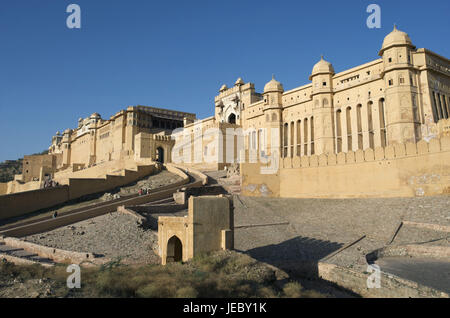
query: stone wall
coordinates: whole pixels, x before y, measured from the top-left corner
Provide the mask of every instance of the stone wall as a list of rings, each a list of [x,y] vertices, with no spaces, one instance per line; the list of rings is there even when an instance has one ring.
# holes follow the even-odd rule
[[[69,187],[67,185],[59,187],[35,190],[5,195],[0,196],[0,220],[23,215],[28,213],[60,204],[69,200]]]
[[[432,139],[429,143],[422,141],[415,143],[397,144],[382,148],[353,151],[334,155],[306,156],[280,159],[280,168],[276,174],[262,175],[259,170],[264,166],[260,164],[241,164],[243,194],[250,196],[286,197],[301,198],[337,198],[360,197],[403,197],[437,195],[450,193],[450,137],[443,137],[439,139]]]
[[[119,186],[122,186],[136,181],[156,171],[156,165],[151,165],[147,166],[137,166],[137,171],[125,170],[123,175],[108,175],[104,178],[69,178],[69,185],[66,185],[54,188],[50,188],[28,191],[5,195],[0,195],[0,220],[23,215],[32,212],[47,208],[87,195],[111,190]]]

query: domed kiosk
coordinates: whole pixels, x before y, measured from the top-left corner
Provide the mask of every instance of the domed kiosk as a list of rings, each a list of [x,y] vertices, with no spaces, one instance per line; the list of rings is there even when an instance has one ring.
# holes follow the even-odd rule
[[[390,48],[398,46],[407,46],[413,49],[417,48],[413,45],[411,40],[408,34],[402,31],[398,30],[396,25],[394,25],[394,28],[392,32],[387,35],[384,39],[381,50],[380,49],[379,56],[382,56],[384,51]]]

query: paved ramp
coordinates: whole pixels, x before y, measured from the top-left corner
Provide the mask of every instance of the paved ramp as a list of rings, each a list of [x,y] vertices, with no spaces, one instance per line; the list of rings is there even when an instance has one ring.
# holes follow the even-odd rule
[[[375,264],[379,265],[382,272],[389,273],[402,278],[417,282],[418,283],[450,294],[450,260],[440,259],[421,258],[399,257],[384,257],[377,260]]]

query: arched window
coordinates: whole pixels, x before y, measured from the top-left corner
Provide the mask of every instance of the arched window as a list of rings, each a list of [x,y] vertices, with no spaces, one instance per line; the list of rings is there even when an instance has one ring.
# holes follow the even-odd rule
[[[373,121],[372,110],[373,106],[373,102],[371,101],[369,101],[367,105],[367,111],[368,129],[369,143],[369,147],[373,149],[374,149],[374,136]]]
[[[442,101],[443,107],[446,111],[446,118],[449,118],[450,116],[450,111],[449,106],[447,102],[447,99],[446,95],[442,95]]]
[[[297,142],[296,140],[297,146],[297,156],[301,156],[301,120],[298,120],[297,123]]]
[[[347,151],[351,151],[353,150],[352,141],[352,132],[351,113],[351,107],[347,107],[346,112],[346,117],[347,135]]]
[[[251,141],[252,139],[251,149],[255,150],[257,149],[256,144],[257,146],[257,142],[256,138],[257,139],[256,135],[256,131],[253,131],[251,135],[252,137]]]
[[[337,153],[343,152],[342,151],[342,124],[341,122],[342,112],[339,108],[336,113],[336,138],[337,136],[336,145]]]
[[[441,110],[442,115],[442,119],[443,118],[447,119],[448,117],[447,108],[445,107],[443,99],[445,98],[444,95],[442,95],[438,93],[437,96],[438,96],[439,106]]]
[[[228,119],[228,123],[232,124],[236,124],[236,115],[233,113],[229,115]]]
[[[259,151],[261,157],[265,156],[266,146],[266,138],[265,129],[259,129],[258,133],[259,137]]]
[[[286,123],[284,124],[283,135],[283,157],[287,157],[288,149],[288,123]]]
[[[381,146],[384,147],[387,145],[386,127],[385,123],[384,106],[385,102],[384,98],[381,98],[379,101],[379,114],[380,128]]]
[[[357,122],[358,140],[358,149],[363,149],[363,139],[362,120],[362,105],[360,104],[358,104],[356,109],[357,111]]]
[[[438,109],[436,98],[435,92],[433,90],[432,95],[432,110],[434,122],[437,123],[440,118],[439,114]]]
[[[294,142],[295,144],[294,135],[294,122],[292,121],[290,125],[290,149],[291,153],[290,154],[292,158],[294,154]]]
[[[308,120],[306,117],[304,120],[304,155],[307,156],[308,154],[308,141],[309,143],[308,136]]]
[[[311,151],[311,155],[313,155],[315,154],[314,139],[314,117],[311,117],[310,123],[311,135],[311,143],[310,147]]]
[[[273,113],[272,116],[272,122],[273,122],[277,121],[277,117],[276,113]]]

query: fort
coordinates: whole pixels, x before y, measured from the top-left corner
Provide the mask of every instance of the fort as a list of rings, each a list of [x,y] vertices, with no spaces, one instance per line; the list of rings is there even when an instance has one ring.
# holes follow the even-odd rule
[[[309,77],[310,83],[285,92],[281,83],[274,78],[265,85],[263,93],[256,93],[254,83],[246,83],[240,77],[230,89],[223,84],[214,100],[215,108],[214,116],[199,121],[194,114],[143,106],[129,107],[104,120],[97,112],[84,119],[79,118],[77,129],[68,129],[53,136],[48,155],[24,157],[23,174],[7,185],[3,184],[0,188],[3,194],[38,189],[47,176],[65,185],[70,176],[81,170],[102,170],[104,174],[127,165],[122,162],[172,162],[172,156],[181,157],[184,165],[219,171],[234,164],[241,164],[243,194],[294,197],[414,196],[447,193],[450,188],[448,138],[450,134],[450,60],[427,49],[417,49],[408,35],[394,26],[394,30],[386,36],[378,53],[380,58],[335,74],[333,66],[322,57],[313,68]],[[273,175],[267,176],[258,173],[259,166],[278,163]],[[349,182],[350,170],[360,176],[360,182]],[[301,186],[294,191],[286,191],[294,181]],[[421,176],[424,180],[424,186],[416,185]],[[240,135],[232,130],[240,128],[244,132]],[[304,188],[315,189],[304,192]]]
[[[401,222],[392,240],[404,222],[448,233],[448,216],[428,211],[419,217],[409,210],[376,211],[376,206],[356,209],[335,199],[364,199],[384,207],[384,199],[391,198],[395,202],[407,202],[418,209],[417,202],[430,203],[427,197],[434,198],[443,206],[450,191],[450,60],[425,48],[416,48],[408,34],[395,28],[386,36],[378,52],[379,59],[336,73],[332,64],[322,57],[313,67],[307,84],[285,91],[282,83],[273,77],[259,94],[254,84],[239,77],[232,86],[222,85],[214,99],[214,116],[198,120],[195,114],[147,106],[130,106],[105,120],[97,113],[79,119],[76,127],[53,135],[47,155],[24,156],[22,173],[9,182],[0,184],[0,221],[54,208],[62,204],[129,185],[160,171],[163,167],[179,178],[143,196],[136,194],[76,210],[51,220],[44,216],[25,222],[19,226],[7,225],[0,229],[0,235],[27,236],[50,231],[89,218],[97,217],[116,210],[138,218],[141,223],[149,214],[157,233],[157,252],[163,264],[175,261],[187,261],[202,252],[232,249],[236,245],[256,258],[265,260],[267,246],[286,248],[292,245],[312,250],[315,263],[308,263],[308,270],[319,272],[333,281],[345,274],[362,280],[365,262],[359,252],[344,256],[358,261],[359,274],[340,271],[341,259],[332,265],[318,262],[325,256],[331,258],[343,248],[341,242],[360,242],[347,235],[354,226],[375,238],[364,245],[366,254],[384,246],[380,242]],[[318,204],[334,208],[345,205],[341,214],[331,215],[329,209],[310,208],[315,213],[300,211],[302,218],[296,212],[305,201],[276,201],[282,198],[292,200],[317,199]],[[242,233],[242,229],[268,226],[280,228],[269,240],[270,230],[261,230],[257,236],[266,246],[259,246]],[[323,233],[314,226],[318,221],[325,228],[330,219],[341,232]],[[229,193],[217,195],[215,186],[205,187],[213,179]],[[279,268],[287,267],[282,255],[275,253],[279,258],[272,263]],[[432,247],[433,253],[448,256],[448,249]],[[311,242],[292,224],[302,225],[302,233],[318,238]],[[362,215],[377,226],[358,224]],[[409,286],[404,295],[416,295]],[[20,247],[27,245],[6,239]],[[439,225],[428,224],[431,220],[438,220]],[[329,242],[329,233],[337,242]],[[266,223],[256,223],[265,217]],[[60,250],[61,255],[73,255]],[[290,206],[285,211],[279,206]],[[384,214],[381,221],[374,219]],[[357,292],[366,293],[365,287]],[[179,209],[172,214],[175,205]]]

